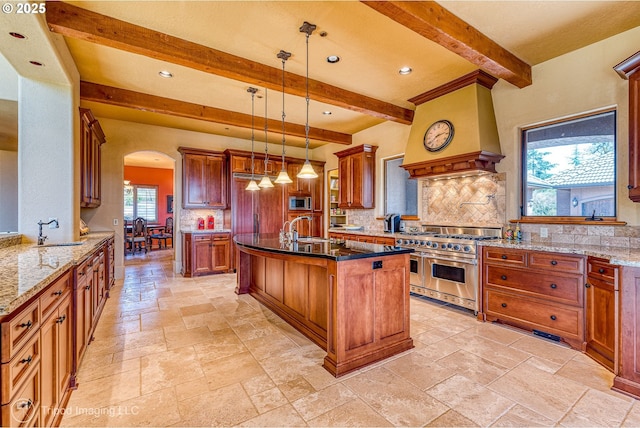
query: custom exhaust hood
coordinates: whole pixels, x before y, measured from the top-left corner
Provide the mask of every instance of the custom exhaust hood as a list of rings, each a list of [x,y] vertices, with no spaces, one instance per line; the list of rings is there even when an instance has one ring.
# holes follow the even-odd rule
[[[504,157],[501,152],[493,106],[491,89],[498,80],[479,69],[451,82],[408,100],[417,105],[405,152],[403,167],[410,173],[411,178],[422,178],[476,174],[486,172],[496,172],[495,165]],[[452,127],[450,140],[447,142],[448,126]],[[432,125],[441,122],[437,125],[426,135]]]

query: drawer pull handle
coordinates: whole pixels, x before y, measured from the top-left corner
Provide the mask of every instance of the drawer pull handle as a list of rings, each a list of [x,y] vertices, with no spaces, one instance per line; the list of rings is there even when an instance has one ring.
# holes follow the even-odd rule
[[[91,287],[91,285],[87,285],[83,288],[85,288],[85,290],[89,290]]]
[[[16,404],[17,408],[20,409],[30,408],[33,404],[33,400],[29,399],[28,400],[17,403]]]
[[[59,290],[55,292],[54,291],[53,295],[58,296],[62,295],[63,291],[62,293],[62,290]]]
[[[557,261],[553,260],[549,263],[552,263],[550,264],[554,266],[557,265]]]
[[[31,363],[33,359],[31,355],[28,356],[28,357],[21,360],[20,363],[24,364],[28,364],[27,365]]]
[[[507,305],[506,303],[502,303],[501,305],[504,309],[505,307],[506,309]]]
[[[508,258],[507,255],[503,254],[502,256],[501,254],[501,258],[506,260]]]
[[[501,279],[504,280],[508,279],[507,278],[507,276],[505,275],[501,275]]]
[[[62,315],[62,316],[56,319],[56,323],[62,324],[60,323],[63,323],[66,319],[66,315]]]
[[[601,268],[599,268],[598,271],[601,275],[602,274],[605,272],[605,269]]]
[[[591,284],[587,283],[585,283],[585,288],[590,288],[591,286]]]
[[[550,288],[555,289],[557,288],[557,284],[553,283],[551,285],[550,283]]]
[[[551,315],[550,318],[550,319],[555,321],[557,319],[555,315]]]
[[[25,323],[21,323],[19,326],[23,328],[27,328],[27,329],[31,328],[33,324],[32,324],[31,320],[30,320]]]

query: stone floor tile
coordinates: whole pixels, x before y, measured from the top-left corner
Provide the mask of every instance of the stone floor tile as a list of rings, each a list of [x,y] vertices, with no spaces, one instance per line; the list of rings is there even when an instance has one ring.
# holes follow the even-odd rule
[[[287,404],[240,423],[239,426],[248,427],[272,427],[276,428],[287,427],[307,427],[306,423],[295,409],[289,404]]]
[[[459,374],[475,382],[485,385],[491,382],[497,378],[507,373],[508,369],[497,362],[479,356],[461,349],[461,350],[442,358],[437,361],[438,365],[454,370]]]
[[[278,386],[281,391],[286,398],[291,402],[295,401],[303,397],[316,392],[316,390],[305,378],[300,376],[293,379],[289,381],[279,384]]]
[[[557,364],[564,364],[568,361],[575,355],[575,351],[561,344],[537,337],[529,336],[525,336],[510,345],[512,347],[536,356],[542,359],[545,359]]]
[[[640,427],[640,401],[635,400],[630,411],[628,413],[626,417],[621,426],[624,427]]]
[[[213,339],[213,333],[206,327],[200,327],[189,329],[174,331],[169,330],[171,327],[165,327],[164,332],[166,343],[168,349],[180,348],[186,346],[207,342]]]
[[[290,403],[277,387],[275,387],[249,396],[249,397],[260,414],[265,413],[281,406]]]
[[[173,349],[140,358],[141,386],[141,390],[144,395],[154,391],[171,387],[184,382],[204,377],[204,373],[193,347],[186,347]]]
[[[389,427],[393,425],[360,399],[356,398],[325,413],[313,419],[308,422],[309,426],[322,427]]]
[[[248,380],[254,377],[264,375],[265,373],[262,367],[253,357],[250,353],[246,352],[222,358],[213,361],[200,363],[209,384],[209,389],[212,390]]]
[[[178,406],[181,417],[180,426],[190,427],[199,426],[229,426],[236,425],[258,415],[257,411],[253,405],[249,397],[239,383],[235,383],[196,396],[189,399],[178,402]]]
[[[342,384],[335,384],[324,389],[308,395],[297,400],[292,403],[293,407],[297,410],[305,421],[309,421],[339,406],[355,399],[356,395],[348,388]]]
[[[589,389],[565,416],[560,422],[561,425],[572,427],[597,426],[619,426],[624,420],[632,406],[632,401],[615,397],[600,391]]]
[[[517,404],[510,409],[496,421],[491,426],[500,427],[552,427],[557,425],[552,420],[521,405]]]

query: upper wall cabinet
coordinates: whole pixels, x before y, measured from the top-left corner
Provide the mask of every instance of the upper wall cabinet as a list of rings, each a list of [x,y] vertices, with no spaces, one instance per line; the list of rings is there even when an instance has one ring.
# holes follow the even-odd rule
[[[193,208],[202,208],[227,209],[227,177],[226,156],[224,153],[199,150],[180,147],[178,150],[183,156],[183,174],[182,181],[183,185],[182,198],[182,207],[186,209]]]
[[[368,145],[361,145],[343,151],[334,153],[338,157],[339,169],[339,181],[340,185],[339,190],[338,206],[341,208],[356,209],[369,209],[375,207],[374,187],[375,183],[375,153],[378,146]]]
[[[80,206],[86,208],[94,208],[100,206],[101,202],[101,145],[105,143],[105,135],[99,123],[90,110],[80,108],[81,122],[80,153],[80,165],[81,193]]]
[[[634,202],[640,202],[640,51],[639,51],[613,68],[623,79],[629,80],[629,182],[628,186],[629,194],[629,198]]]

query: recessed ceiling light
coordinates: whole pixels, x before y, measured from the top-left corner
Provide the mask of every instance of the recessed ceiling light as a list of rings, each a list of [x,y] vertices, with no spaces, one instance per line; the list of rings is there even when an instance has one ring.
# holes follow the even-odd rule
[[[163,70],[158,73],[161,77],[166,78],[172,78],[173,76],[174,75],[170,72],[165,70]]]
[[[15,32],[10,32],[9,34],[13,37],[19,39],[26,39],[26,36],[23,35],[19,33]]]
[[[398,72],[402,75],[407,75],[411,73],[412,72],[412,68],[407,66],[400,68]]]
[[[330,115],[333,113],[330,111],[323,111],[323,113],[321,114],[326,115]]]
[[[41,67],[42,66],[44,66],[44,64],[40,62],[36,61],[32,61],[34,60],[28,62],[30,63],[30,64]]]
[[[326,61],[332,64],[336,63],[340,61],[340,57],[336,55],[331,55],[327,57]]]

